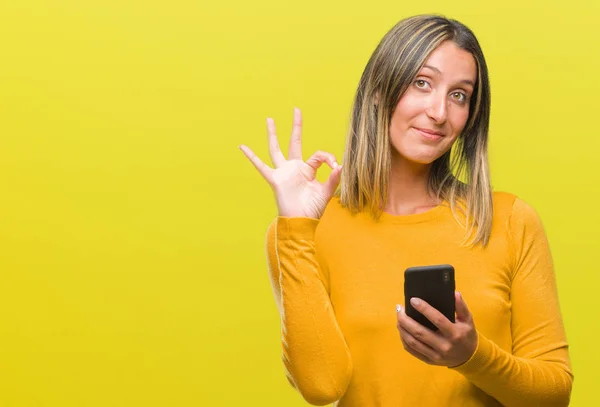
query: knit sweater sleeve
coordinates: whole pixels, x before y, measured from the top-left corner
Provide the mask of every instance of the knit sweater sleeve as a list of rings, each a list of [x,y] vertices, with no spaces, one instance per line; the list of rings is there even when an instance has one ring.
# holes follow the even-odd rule
[[[567,406],[569,403],[573,379],[566,340],[557,293],[556,282],[549,245],[541,221],[532,207],[518,198],[514,201],[507,228],[512,247],[513,272],[510,298],[512,306],[511,332],[512,336],[512,353],[503,350],[479,333],[479,345],[470,360],[454,369],[462,374],[474,384],[506,406]]]
[[[281,330],[282,358],[288,380],[310,404],[317,405],[331,404],[343,396],[349,384],[352,372],[352,364],[349,350],[338,324],[330,299],[326,270],[322,267],[316,254],[315,243],[315,233],[319,221],[315,219],[299,218],[277,217],[268,228],[266,245],[269,275],[276,304],[280,314]]]

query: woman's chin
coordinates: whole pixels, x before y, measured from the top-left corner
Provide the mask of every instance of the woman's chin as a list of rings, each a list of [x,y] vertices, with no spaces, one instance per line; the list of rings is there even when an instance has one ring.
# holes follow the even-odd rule
[[[420,153],[399,154],[402,160],[413,165],[420,165],[427,166],[432,164],[435,160],[441,156],[437,154],[425,153],[420,152]]]

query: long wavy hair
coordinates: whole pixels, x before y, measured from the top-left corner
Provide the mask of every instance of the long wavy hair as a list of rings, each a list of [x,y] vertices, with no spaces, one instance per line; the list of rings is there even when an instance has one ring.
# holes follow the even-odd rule
[[[354,213],[367,210],[376,220],[380,217],[386,204],[391,166],[391,147],[389,131],[392,114],[398,102],[415,78],[430,54],[444,41],[452,41],[459,47],[473,55],[477,68],[477,78],[469,108],[469,115],[466,125],[450,150],[432,163],[428,185],[429,190],[440,200],[449,203],[455,218],[466,230],[464,243],[487,245],[492,225],[492,199],[487,150],[490,113],[490,89],[487,66],[482,50],[473,32],[460,22],[437,15],[419,15],[402,20],[389,30],[380,42],[371,56],[363,72],[354,98],[344,155],[340,187],[336,193],[340,198],[340,203]]]

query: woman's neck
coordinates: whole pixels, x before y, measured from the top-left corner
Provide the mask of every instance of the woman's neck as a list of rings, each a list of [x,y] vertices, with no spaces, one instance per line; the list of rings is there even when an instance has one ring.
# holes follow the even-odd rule
[[[393,215],[409,215],[424,212],[440,204],[431,194],[428,188],[429,177],[431,164],[421,164],[408,161],[400,157],[396,157],[392,162],[392,167],[388,187],[388,195],[386,205],[384,209],[385,212]]]

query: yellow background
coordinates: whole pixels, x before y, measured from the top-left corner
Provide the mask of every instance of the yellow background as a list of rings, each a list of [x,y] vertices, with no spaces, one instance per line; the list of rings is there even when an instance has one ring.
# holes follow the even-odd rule
[[[598,53],[600,4],[597,0],[560,2],[511,0],[499,2],[314,1],[291,2],[259,0],[250,2],[104,0],[2,0],[0,12],[0,406],[301,406],[305,404],[286,382],[280,358],[279,323],[265,267],[264,231],[276,213],[270,190],[236,146],[244,142],[267,160],[265,117],[273,116],[286,146],[295,105],[304,111],[306,156],[319,148],[333,152],[341,159],[351,99],[365,63],[381,37],[399,19],[416,13],[439,12],[460,19],[476,31],[489,63],[492,87],[491,164],[494,189],[514,192],[535,206],[543,218],[554,254],[561,301],[576,376],[572,406],[600,406],[598,336],[600,284],[598,185],[600,58]]]

